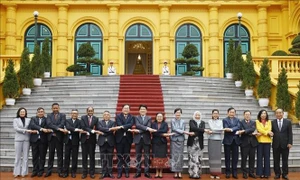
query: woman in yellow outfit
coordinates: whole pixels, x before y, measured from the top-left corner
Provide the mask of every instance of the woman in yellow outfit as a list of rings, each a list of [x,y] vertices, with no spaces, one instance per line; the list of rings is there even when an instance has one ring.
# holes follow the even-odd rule
[[[270,168],[270,151],[272,139],[273,134],[271,130],[272,128],[271,124],[271,120],[269,120],[268,114],[266,110],[261,110],[258,114],[256,122],[257,133],[256,136],[259,143],[257,150],[257,163],[256,174],[262,178],[267,178],[271,175]]]

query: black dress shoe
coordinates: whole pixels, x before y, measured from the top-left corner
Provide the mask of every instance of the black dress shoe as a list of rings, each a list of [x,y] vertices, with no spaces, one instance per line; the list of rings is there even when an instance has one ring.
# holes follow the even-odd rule
[[[229,179],[230,177],[230,175],[228,174],[226,174],[226,179]]]
[[[120,172],[117,176],[118,180],[119,179],[123,176],[122,175]]]
[[[133,178],[136,178],[141,177],[141,173],[136,173]],[[125,176],[126,176],[126,175],[125,174]]]
[[[111,174],[107,174],[106,177],[110,177],[112,179],[116,178]]]
[[[71,176],[72,178],[76,178],[76,173],[72,173]]]
[[[83,179],[84,179],[88,176],[85,174],[84,174],[80,177]]]
[[[95,175],[94,174],[90,174],[90,178],[94,179],[95,177]]]
[[[34,177],[38,175],[38,173],[33,173],[32,172],[31,177]]]
[[[256,179],[256,177],[252,172],[251,174],[250,172],[249,177]]]
[[[99,178],[100,179],[104,179],[106,176],[107,178],[106,174],[102,174]]]
[[[60,177],[64,177],[64,174],[62,173],[58,173],[59,178]]]
[[[48,177],[51,176],[51,172],[47,172],[44,177]]]
[[[66,172],[63,176],[63,178],[65,178],[69,176]]]
[[[152,178],[150,174],[149,173],[145,173],[145,177],[150,178]]]
[[[37,175],[38,177],[42,177],[43,176],[43,172],[39,172]]]
[[[127,172],[125,172],[125,177],[128,178],[129,178],[129,173]]]
[[[248,177],[246,173],[243,173],[243,178],[245,179],[249,178]]]
[[[235,175],[231,176],[235,179],[238,179],[237,175]]]
[[[282,178],[288,180],[289,179],[287,175],[282,175]]]

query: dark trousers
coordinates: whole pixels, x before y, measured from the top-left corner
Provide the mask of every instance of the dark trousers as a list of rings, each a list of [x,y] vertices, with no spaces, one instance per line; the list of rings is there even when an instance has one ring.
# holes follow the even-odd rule
[[[142,159],[141,161],[142,154],[142,150],[144,150],[144,164],[145,168],[144,171],[145,173],[149,173],[149,160],[150,148],[150,144],[145,144],[144,140],[142,139],[144,138],[141,138],[139,143],[137,144],[135,144],[136,160],[137,166],[136,164],[137,172],[137,173],[141,173],[141,169]]]
[[[225,172],[226,174],[230,174],[232,169],[232,175],[237,175],[237,169],[238,157],[239,153],[238,150],[238,146],[234,140],[231,145],[226,145],[224,144],[225,162],[225,168],[226,166]],[[230,165],[231,163],[231,167]]]
[[[257,147],[252,147],[251,144],[246,145],[248,146],[242,147],[241,148],[241,168],[244,174],[245,173],[254,173],[254,166],[256,150]],[[249,170],[247,170],[246,166],[248,158],[249,156],[249,165],[248,163]]]
[[[63,171],[63,142],[59,141],[57,137],[56,136],[52,136],[51,140],[49,142],[49,152],[48,169],[48,173],[51,173],[53,168],[54,159],[55,151],[56,149],[57,157],[57,171],[58,173],[62,173]]]
[[[118,174],[122,174],[122,169],[124,165],[125,168],[125,172],[128,173],[129,173],[130,163],[130,155],[131,143],[129,143],[126,137],[123,137],[120,143],[117,143],[116,146],[118,161],[117,166],[118,170]]]
[[[258,147],[257,148],[257,164],[256,173],[258,176],[262,176],[262,175],[266,176],[270,176],[271,175],[270,168],[270,150],[271,144],[269,143],[259,143]]]
[[[65,144],[65,150],[64,167],[64,173],[69,174],[70,158],[72,153],[72,164],[71,171],[72,173],[76,173],[77,169],[78,159],[78,153],[79,145],[72,145],[72,139],[71,141],[69,138],[68,143]]]
[[[101,147],[100,145],[100,156],[102,163],[102,173],[103,175],[108,174],[112,174],[113,155],[114,146],[110,146],[108,143],[109,142],[105,142]]]
[[[289,149],[287,148],[283,148],[279,147],[277,148],[273,148],[273,153],[274,167],[274,171],[276,175],[280,175],[282,174],[283,176],[288,174],[288,163]],[[282,172],[281,174],[280,163],[280,155],[282,159]]]
[[[88,139],[83,143],[81,144],[82,150],[82,158],[83,174],[87,174],[88,170],[87,161],[88,155],[89,157],[90,164],[89,169],[89,173],[90,175],[94,175],[95,171],[95,150],[96,144],[92,141],[89,139]]]
[[[32,152],[32,156],[33,168],[32,172],[35,173],[42,173],[44,172],[45,160],[47,152],[48,145],[47,141],[46,143],[43,143],[40,139],[35,142],[31,142]]]

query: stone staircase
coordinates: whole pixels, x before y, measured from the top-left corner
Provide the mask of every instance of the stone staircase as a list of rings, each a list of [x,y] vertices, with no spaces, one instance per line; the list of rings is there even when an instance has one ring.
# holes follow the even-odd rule
[[[16,105],[12,107],[4,107],[0,113],[0,135],[1,139],[0,144],[0,165],[1,171],[12,171],[15,156],[14,147],[14,131],[12,127],[12,120],[15,116],[18,108],[23,107],[27,108],[29,117],[34,116],[38,107],[44,107],[47,113],[51,112],[51,103],[58,102],[61,107],[61,112],[66,113],[68,118],[72,108],[78,108],[80,115],[85,114],[86,108],[92,105],[95,109],[95,115],[101,118],[103,110],[110,110],[112,118],[115,116],[118,98],[120,76],[106,77],[90,77],[78,76],[76,77],[65,77],[45,79],[41,87],[36,87],[33,91],[31,96],[23,96],[18,99]],[[182,118],[187,121],[186,128],[188,129],[188,122],[192,117],[194,111],[199,110],[202,114],[202,119],[207,122],[211,117],[211,110],[216,108],[220,110],[220,117],[224,118],[229,107],[233,106],[237,111],[237,116],[242,119],[244,110],[250,110],[252,113],[252,118],[255,119],[257,114],[260,109],[256,99],[252,98],[246,98],[242,89],[234,87],[234,82],[228,79],[212,78],[168,76],[160,76],[161,85],[163,93],[165,114],[168,124],[173,117],[173,110],[178,107],[183,108],[183,114]],[[300,163],[300,128],[294,126],[294,145],[290,153],[289,164],[292,170],[299,171]],[[203,173],[208,172],[207,136],[205,136],[205,143],[203,163]],[[96,169],[101,168],[100,161],[99,147],[97,145],[96,150]],[[184,157],[185,161],[184,167],[187,171],[187,149],[185,145]],[[268,108],[269,116],[274,119],[274,113]],[[79,170],[81,167],[81,153],[79,153]],[[30,151],[30,167],[32,167],[31,156]],[[224,156],[222,156],[222,162],[224,168]],[[271,165],[273,165],[272,155],[271,157]]]

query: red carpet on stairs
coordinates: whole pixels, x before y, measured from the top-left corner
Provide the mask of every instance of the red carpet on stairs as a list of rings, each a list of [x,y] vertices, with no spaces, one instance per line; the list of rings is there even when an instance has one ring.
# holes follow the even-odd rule
[[[124,104],[129,104],[131,108],[130,109],[130,113],[135,116],[139,114],[138,109],[139,105],[143,104],[147,105],[148,109],[147,111],[147,115],[152,117],[153,121],[157,112],[161,112],[164,113],[164,104],[162,90],[159,75],[120,75],[120,83],[118,101],[116,109],[116,114],[120,113]]]

